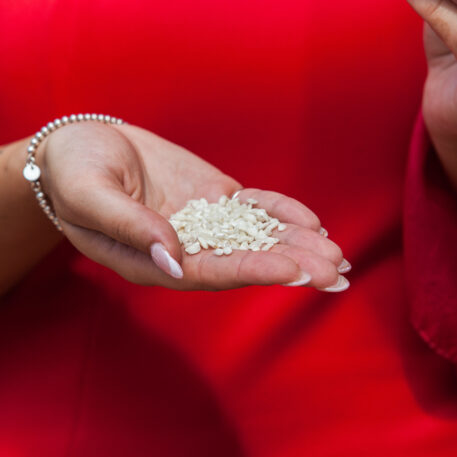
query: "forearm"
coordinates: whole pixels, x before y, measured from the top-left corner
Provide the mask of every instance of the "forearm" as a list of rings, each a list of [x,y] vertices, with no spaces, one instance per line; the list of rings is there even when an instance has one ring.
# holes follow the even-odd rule
[[[62,235],[57,231],[38,205],[30,185],[22,176],[22,170],[25,163],[27,146],[30,139],[24,139],[8,145],[0,147],[0,264],[0,296],[10,289],[62,239]]]

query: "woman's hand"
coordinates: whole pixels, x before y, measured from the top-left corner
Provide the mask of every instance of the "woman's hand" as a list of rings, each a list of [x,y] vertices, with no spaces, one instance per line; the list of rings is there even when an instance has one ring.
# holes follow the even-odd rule
[[[216,257],[213,250],[203,250],[195,255],[187,255],[179,243],[176,233],[168,221],[169,216],[184,207],[188,200],[204,197],[214,202],[222,195],[230,196],[242,187],[238,182],[188,151],[145,130],[131,125],[113,126],[89,122],[66,125],[49,136],[39,152],[43,175],[42,180],[45,191],[52,202],[65,234],[77,249],[92,259],[114,270],[129,281],[146,285],[158,285],[181,290],[205,289],[214,290],[234,288],[252,284],[275,284],[310,285],[320,288],[332,287],[341,290],[349,286],[336,270],[343,261],[342,253],[337,245],[320,234],[320,223],[316,215],[299,202],[278,193],[245,188],[238,194],[241,201],[253,196],[271,215],[288,224],[287,231],[275,234],[281,241],[268,252],[235,251],[229,256]]]
[[[423,105],[424,120],[441,161],[455,188],[457,189],[457,51],[457,0],[407,0],[411,5],[426,22],[424,33],[425,48],[428,64],[428,75],[424,90]]]

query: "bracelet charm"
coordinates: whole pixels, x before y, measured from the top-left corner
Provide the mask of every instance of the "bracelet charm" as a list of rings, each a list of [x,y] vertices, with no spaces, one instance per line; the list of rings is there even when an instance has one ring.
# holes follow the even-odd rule
[[[23,174],[26,180],[33,182],[38,180],[39,179],[41,175],[41,171],[39,167],[36,164],[32,163],[27,163],[23,170]]]
[[[23,170],[23,175],[26,180],[30,182],[33,190],[40,206],[48,217],[53,223],[58,231],[63,231],[58,219],[47,196],[43,193],[40,181],[41,171],[39,167],[35,162],[35,157],[38,146],[48,135],[57,129],[71,123],[77,123],[87,121],[94,121],[107,124],[113,124],[120,125],[125,123],[122,119],[102,114],[72,114],[50,122],[38,131],[31,140],[27,150],[27,159],[26,164]]]

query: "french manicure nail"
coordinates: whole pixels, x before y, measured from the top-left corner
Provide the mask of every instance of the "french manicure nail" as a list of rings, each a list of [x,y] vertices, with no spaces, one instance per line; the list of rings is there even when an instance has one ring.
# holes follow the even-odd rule
[[[325,228],[321,227],[319,231],[320,234],[325,237],[328,237],[328,232]]]
[[[284,286],[293,287],[302,286],[308,284],[311,280],[311,275],[307,273],[302,271],[301,276],[296,280],[292,282],[285,284],[284,285]]]
[[[351,264],[345,259],[343,259],[343,260],[339,266],[338,266],[337,270],[340,274],[344,274],[350,271],[352,268]]]
[[[348,280],[343,276],[339,275],[337,282],[331,286],[324,288],[320,288],[317,290],[328,292],[341,292],[349,288],[350,284]]]
[[[158,268],[159,268],[167,274],[177,279],[181,279],[183,276],[183,271],[181,267],[177,261],[170,255],[163,244],[157,242],[153,243],[150,249],[152,259]]]

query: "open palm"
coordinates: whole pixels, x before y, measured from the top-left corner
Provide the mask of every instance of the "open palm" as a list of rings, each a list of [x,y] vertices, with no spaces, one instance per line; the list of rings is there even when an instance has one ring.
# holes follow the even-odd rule
[[[346,284],[339,275],[338,268],[343,260],[341,251],[337,245],[320,234],[320,222],[316,215],[299,202],[278,193],[253,189],[243,189],[239,195],[241,201],[253,196],[272,216],[288,224],[287,231],[275,234],[281,241],[268,252],[235,251],[229,256],[217,257],[212,250],[202,250],[199,254],[191,256],[185,253],[172,226],[168,222],[169,216],[184,207],[188,200],[204,197],[209,201],[216,201],[222,195],[230,196],[242,187],[238,182],[190,152],[143,129],[131,125],[111,126],[89,122],[69,125],[50,136],[45,146],[43,162],[45,191],[49,194],[66,236],[82,253],[117,272],[126,279],[139,284],[163,286],[181,290],[204,289],[215,290],[239,287],[252,284],[280,284],[293,283],[323,288],[339,283],[339,289]],[[151,246],[161,247],[151,259]],[[179,273],[179,263],[182,267],[183,277]]]

